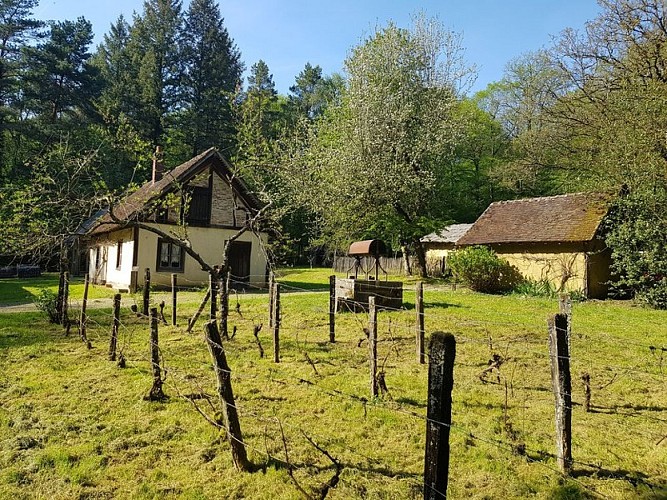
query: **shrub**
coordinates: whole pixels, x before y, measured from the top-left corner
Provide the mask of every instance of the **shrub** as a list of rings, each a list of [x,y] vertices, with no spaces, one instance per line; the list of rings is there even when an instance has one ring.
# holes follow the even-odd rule
[[[51,323],[58,323],[59,321],[56,305],[57,299],[57,295],[49,289],[41,288],[35,300],[36,307],[41,311],[47,314]]]
[[[536,280],[528,279],[517,284],[513,289],[513,293],[527,296],[531,296],[551,298],[555,298],[558,294],[554,285],[547,280]]]
[[[473,246],[454,252],[450,259],[450,266],[454,275],[473,290],[486,293],[502,293],[510,290],[523,280],[517,270],[506,261],[498,257],[494,251],[487,247],[479,246]]]

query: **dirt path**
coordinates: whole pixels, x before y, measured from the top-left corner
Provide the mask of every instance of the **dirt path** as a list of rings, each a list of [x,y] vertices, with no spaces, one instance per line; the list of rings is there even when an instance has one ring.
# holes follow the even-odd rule
[[[35,303],[24,303],[22,304],[0,305],[0,314],[23,312],[34,312],[39,311]],[[113,304],[113,298],[99,298],[97,299],[89,299],[87,306],[89,308],[111,308]],[[72,304],[72,308],[78,309],[78,304]]]

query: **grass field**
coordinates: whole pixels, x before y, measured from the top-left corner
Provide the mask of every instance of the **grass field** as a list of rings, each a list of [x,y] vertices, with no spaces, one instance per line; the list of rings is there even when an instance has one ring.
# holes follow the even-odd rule
[[[266,293],[240,293],[230,298],[230,328],[237,326],[236,336],[225,344],[246,446],[259,471],[246,474],[233,470],[229,445],[194,407],[214,418],[218,406],[213,369],[200,322],[192,335],[183,331],[203,292],[181,292],[177,327],[161,326],[159,343],[167,374],[164,389],[170,400],[160,404],[143,400],[151,386],[147,323],[128,311],[135,298],[124,294],[119,346],[128,362],[123,370],[107,360],[111,309],[91,309],[88,332],[94,348],[89,351],[73,332],[69,337],[37,312],[0,314],[0,498],[303,498],[294,481],[313,495],[334,473],[332,462],[307,441],[306,435],[343,465],[339,483],[326,498],[421,498],[424,455],[427,366],[415,362],[413,281],[405,285],[404,310],[379,313],[379,360],[391,396],[370,399],[367,349],[363,328],[369,320],[365,314],[338,313],[335,345],[328,341],[328,270],[293,269],[279,272],[282,294],[281,363],[273,364]],[[559,309],[556,301],[532,297],[480,295],[463,290],[453,291],[430,284],[425,291],[426,331],[450,331],[457,337],[449,498],[628,498],[667,499],[667,351],[666,313],[638,308],[627,302],[588,302],[574,304],[572,345],[574,470],[571,478],[561,478],[554,459],[554,409],[546,335],[546,317]],[[39,281],[0,280],[0,303],[22,293],[26,301],[42,286],[54,286],[53,276]],[[580,374],[591,374],[593,412],[583,412]],[[479,376],[495,352],[506,360],[484,383]],[[259,335],[266,356],[261,358],[251,329],[260,322],[264,325]],[[167,292],[155,292],[151,300],[170,302]],[[94,287],[96,296],[111,296],[108,289]],[[74,287],[72,308],[75,313],[80,295]],[[186,395],[210,395],[193,401]]]

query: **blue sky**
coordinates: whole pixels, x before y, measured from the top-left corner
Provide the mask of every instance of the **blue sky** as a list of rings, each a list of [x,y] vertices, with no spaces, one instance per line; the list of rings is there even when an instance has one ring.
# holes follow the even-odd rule
[[[467,62],[478,67],[478,77],[473,90],[479,90],[502,77],[505,64],[519,55],[549,45],[553,37],[568,27],[580,29],[600,11],[596,0],[284,0],[221,0],[220,5],[227,29],[239,48],[247,68],[262,58],[268,65],[279,92],[287,93],[289,87],[307,62],[321,66],[325,74],[343,70],[343,62],[349,51],[378,26],[385,26],[390,19],[400,26],[409,27],[412,13],[423,11],[430,17],[438,17],[447,28],[462,33]],[[92,22],[97,44],[114,20],[122,13],[129,19],[133,11],[142,12],[143,0],[42,0],[34,15],[40,19],[63,20],[83,16]],[[189,0],[183,0],[185,9]]]

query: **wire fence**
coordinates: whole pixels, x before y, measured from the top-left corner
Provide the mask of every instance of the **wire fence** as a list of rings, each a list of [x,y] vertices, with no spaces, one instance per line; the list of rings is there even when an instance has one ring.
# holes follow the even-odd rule
[[[263,461],[286,465],[297,490],[310,481],[314,465],[326,470],[327,458],[304,452],[314,442],[339,459],[329,458],[344,469],[374,464],[373,474],[390,479],[393,465],[382,465],[388,456],[373,446],[363,446],[370,451],[360,452],[359,441],[336,435],[336,430],[357,420],[398,420],[412,433],[421,433],[427,424],[425,369],[415,362],[415,310],[410,307],[384,308],[378,318],[379,370],[387,380],[388,392],[378,399],[368,394],[367,314],[343,313],[336,316],[337,341],[333,344],[327,342],[329,325],[328,286],[313,290],[284,284],[291,292],[281,300],[280,329],[281,363],[274,363],[263,353],[270,348],[268,305],[265,288],[246,283],[246,290],[229,294],[229,339],[218,346],[230,357],[232,382],[241,386],[234,406],[252,437],[243,439],[243,444]],[[549,371],[550,355],[546,345],[546,321],[542,310],[467,314],[441,302],[437,294],[426,289],[426,324],[452,330],[458,343],[455,369],[454,422],[449,426],[465,447],[482,446],[510,459],[520,459],[559,476],[549,430],[553,420],[554,402]],[[577,306],[573,308],[570,361],[573,375],[572,410],[576,411],[574,432],[590,436],[593,428],[599,442],[579,444],[572,464],[584,475],[656,486],[642,471],[633,471],[617,460],[607,463],[616,445],[613,428],[641,443],[632,453],[641,454],[667,440],[667,374],[665,345],[654,339],[577,329]],[[186,402],[212,425],[223,426],[215,416],[219,403],[211,374],[216,369],[200,336],[184,333],[191,310],[179,314],[179,327],[161,327],[160,357],[165,389]],[[146,378],[146,392],[150,386],[150,359],[147,340],[148,320],[131,309],[133,299],[123,301],[118,346],[129,367]],[[93,344],[108,345],[113,315],[106,309],[94,309],[87,317],[88,337]],[[582,413],[583,385],[575,383],[584,372],[590,377],[592,394],[591,413]],[[304,397],[328,409],[302,418],[292,415]],[[420,490],[427,487],[412,458],[402,478]],[[608,497],[595,482],[573,476],[571,480],[597,498]],[[168,294],[151,294],[151,308],[163,300],[171,307]],[[341,404],[349,406],[348,416],[329,409]],[[68,307],[73,316],[82,305],[73,299]],[[383,441],[381,433],[364,439],[367,443]],[[209,314],[205,312],[195,331],[199,333]],[[311,423],[333,415],[326,425]],[[244,369],[235,371],[234,364],[242,362]],[[595,455],[598,449],[606,450],[603,457]],[[403,289],[404,297],[415,291]],[[293,447],[301,453],[287,453]]]

